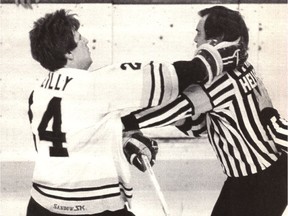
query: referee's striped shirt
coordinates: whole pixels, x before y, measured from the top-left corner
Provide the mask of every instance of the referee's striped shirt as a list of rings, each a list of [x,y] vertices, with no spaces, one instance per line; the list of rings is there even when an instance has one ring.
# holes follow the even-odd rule
[[[261,112],[261,120],[267,132],[267,133],[275,143],[277,148],[281,151],[287,153],[288,151],[288,121],[281,117],[276,109],[269,107],[265,107]]]
[[[255,91],[258,91],[261,95],[261,90],[257,84],[257,78],[253,66],[246,62],[243,66],[232,71],[226,72],[215,78],[211,84],[202,86],[203,90],[207,95],[213,108],[204,115],[198,112],[189,101],[182,94],[173,102],[165,106],[132,113],[122,119],[125,126],[129,129],[143,128],[168,125],[180,119],[186,118],[190,124],[181,129],[188,134],[197,135],[207,130],[209,140],[216,154],[222,165],[225,174],[230,177],[239,177],[253,174],[265,169],[275,162],[282,153],[277,147],[277,143],[274,141],[266,127],[261,122],[261,114]],[[287,146],[287,136],[279,136]],[[192,93],[197,95],[197,92]]]

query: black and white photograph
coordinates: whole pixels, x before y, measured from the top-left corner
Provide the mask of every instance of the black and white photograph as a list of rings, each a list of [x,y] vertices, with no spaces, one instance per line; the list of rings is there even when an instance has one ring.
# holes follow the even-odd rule
[[[1,133],[0,164],[1,186],[0,216],[288,216],[287,164],[288,144],[288,9],[286,0],[73,0],[0,0],[0,35]]]

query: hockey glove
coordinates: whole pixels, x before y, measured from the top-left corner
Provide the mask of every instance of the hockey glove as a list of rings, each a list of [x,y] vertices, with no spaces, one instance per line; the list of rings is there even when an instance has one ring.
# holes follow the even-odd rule
[[[218,75],[224,71],[234,70],[238,66],[242,65],[246,61],[248,57],[245,46],[244,45],[239,38],[238,40],[231,42],[224,41],[217,44],[213,39],[208,43],[202,45],[196,50],[195,59],[201,59],[202,64],[206,66],[207,74],[208,77],[207,82],[210,83],[214,77]]]
[[[153,166],[155,162],[157,153],[158,153],[158,145],[156,141],[145,136],[139,131],[136,132],[132,134],[132,135],[126,132],[124,132],[124,140],[123,138],[124,144],[124,153],[127,159],[130,164],[136,166],[140,171],[145,172],[146,168],[142,160],[141,155],[146,155],[148,158],[150,162],[151,166]]]
[[[233,42],[228,42],[224,41],[217,44],[212,40],[208,43],[201,45],[196,51],[194,58],[190,61],[178,61],[173,63],[179,80],[179,89],[181,93],[184,89],[191,84],[208,83],[212,81],[214,77],[219,75],[224,71],[232,70],[241,65],[245,62],[248,56],[247,51],[244,44],[239,39]]]

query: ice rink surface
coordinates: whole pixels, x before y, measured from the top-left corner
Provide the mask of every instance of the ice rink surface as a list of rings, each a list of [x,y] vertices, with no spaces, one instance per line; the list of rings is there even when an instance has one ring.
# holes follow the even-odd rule
[[[157,162],[153,168],[166,200],[169,208],[170,216],[209,216],[216,201],[225,178],[220,164],[215,157],[212,149],[206,139],[190,140],[177,142],[159,140],[159,145],[160,149]],[[33,161],[13,161],[8,159],[1,162],[1,216],[25,216],[26,207],[28,202],[34,163]],[[132,201],[132,210],[136,216],[164,216],[160,203],[147,173],[142,173],[135,168],[131,166],[132,180],[134,187],[134,193]],[[287,211],[283,216],[288,216]]]
[[[166,199],[171,215],[176,216],[194,216],[209,215],[216,200],[225,177],[222,172],[221,167],[208,143],[206,139],[202,139],[197,142],[191,143],[187,140],[181,143],[166,141],[159,141],[159,149],[158,160],[153,168],[156,176]],[[21,160],[16,161],[2,154],[4,161],[1,162],[1,216],[24,216],[28,202],[34,163],[23,156]],[[135,168],[131,166],[132,180],[134,188],[134,195],[132,201],[132,211],[138,216],[159,216],[164,215],[159,201],[147,173],[142,173]]]
[[[155,168],[155,172],[161,186],[169,208],[171,215],[188,216],[193,216],[208,215],[211,210],[218,195],[218,180],[214,181],[214,177],[206,179],[204,176],[193,176],[194,169],[203,168],[207,166],[211,167],[213,161],[200,163],[198,168],[194,165],[186,170],[181,167],[189,166],[189,163],[193,164],[198,162],[192,160],[192,161],[180,163],[169,163],[165,165],[166,161],[161,161]],[[29,198],[29,193],[33,163],[22,163],[8,164],[3,163],[1,168],[5,174],[2,178],[1,199],[1,216],[24,216]],[[134,170],[133,175],[135,177],[134,182],[134,196],[132,202],[132,211],[138,216],[159,216],[164,215],[162,209],[152,185],[149,180],[146,174],[139,173],[138,171]],[[169,173],[160,169],[163,167],[168,168],[168,164],[171,169]],[[183,179],[185,175],[190,175],[191,178]],[[18,171],[24,168],[24,166],[27,170]],[[205,182],[198,182],[202,180]]]

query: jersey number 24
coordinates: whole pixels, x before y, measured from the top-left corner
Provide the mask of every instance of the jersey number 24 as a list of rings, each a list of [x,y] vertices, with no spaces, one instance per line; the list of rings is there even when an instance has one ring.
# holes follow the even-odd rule
[[[67,142],[66,141],[66,133],[63,133],[61,130],[62,119],[61,114],[61,98],[55,97],[53,97],[50,101],[38,127],[38,131],[39,139],[52,142],[52,146],[49,149],[51,158],[52,157],[68,157],[69,155],[67,150],[68,149],[63,147],[63,143]],[[33,119],[33,114],[31,108],[32,103],[33,105],[33,92],[32,92],[29,99],[29,109],[28,113],[30,122],[31,124]],[[52,121],[53,119],[52,126],[52,131],[47,130],[47,127],[50,121]],[[36,149],[37,151],[37,145],[34,133],[33,135]]]

